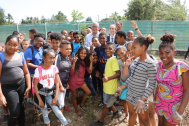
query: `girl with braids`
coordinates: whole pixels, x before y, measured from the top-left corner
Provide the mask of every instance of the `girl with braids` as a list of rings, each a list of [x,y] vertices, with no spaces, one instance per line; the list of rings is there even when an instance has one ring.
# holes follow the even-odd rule
[[[91,92],[84,81],[85,70],[87,70],[90,75],[92,73],[93,59],[93,53],[90,57],[89,54],[89,52],[87,48],[82,46],[78,49],[78,50],[74,56],[75,57],[71,60],[72,66],[71,71],[70,69],[70,74],[68,83],[70,87],[72,95],[72,101],[75,108],[75,111],[78,116],[82,117],[83,115],[79,110],[77,104],[77,99],[76,101],[77,96],[76,89],[80,88],[84,90],[85,94],[82,101],[80,105],[80,108],[84,111],[86,111],[85,107],[84,107],[87,96],[91,94]]]
[[[147,50],[150,44],[152,44],[155,40],[152,36],[148,35],[147,37],[143,36],[140,36],[135,39],[132,45],[132,58],[129,54],[126,61],[122,72],[123,76],[128,76],[129,72],[128,68],[130,67],[131,72],[129,77],[124,84],[119,87],[118,88],[115,92],[119,92],[119,96],[121,94],[123,89],[127,88],[127,94],[126,101],[128,106],[129,112],[129,126],[134,126],[136,121],[137,116],[137,112],[139,117],[139,118],[144,126],[150,126],[149,111],[146,111],[149,109],[148,104],[148,99],[151,94],[152,94],[156,84],[156,82],[155,78],[157,69],[156,64],[152,58],[147,54]],[[149,84],[146,83],[149,82]]]
[[[158,82],[158,86],[154,100],[155,110],[158,115],[159,122],[158,125],[161,126],[175,126],[182,120],[182,116],[188,103],[189,99],[188,100],[189,92],[189,85],[188,87],[189,81],[189,77],[188,79],[189,73],[189,66],[183,62],[175,60],[174,57],[176,53],[176,51],[175,44],[173,43],[176,36],[171,34],[167,34],[162,36],[160,39],[162,42],[159,46],[159,56],[161,60],[158,64],[158,71],[156,77],[156,78]]]

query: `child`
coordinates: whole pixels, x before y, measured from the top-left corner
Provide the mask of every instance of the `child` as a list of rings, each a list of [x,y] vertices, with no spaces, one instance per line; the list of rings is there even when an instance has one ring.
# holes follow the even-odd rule
[[[80,32],[78,31],[74,31],[73,36],[75,40],[76,41],[72,42],[72,52],[71,57],[74,57],[74,55],[81,46],[80,39]]]
[[[103,107],[103,111],[100,120],[99,120],[96,122],[91,122],[89,125],[91,126],[104,125],[104,120],[109,110],[109,109],[106,105],[110,97],[114,96],[115,91],[117,88],[117,80],[120,76],[120,72],[118,62],[115,56],[113,56],[113,55],[115,51],[115,44],[111,42],[107,42],[105,50],[106,54],[108,58],[107,62],[105,66],[105,70],[103,80],[103,95],[104,101],[103,99],[104,104]],[[111,107],[110,107],[113,112],[112,121],[116,116],[120,115],[114,106],[113,104]]]
[[[33,47],[34,43],[34,35],[38,33],[38,30],[35,28],[31,28],[29,31],[29,36],[31,40],[30,39],[30,43]]]
[[[69,36],[71,37],[71,42],[74,42],[75,40],[73,34],[74,31],[73,30],[69,32]]]
[[[118,21],[120,22],[116,22],[116,32],[120,31],[123,26],[122,22]]]
[[[95,89],[93,85],[93,82],[90,76],[91,74],[90,75],[86,69],[85,73],[85,77],[84,75],[85,81],[85,82],[90,90],[94,100],[94,102],[98,102],[98,99],[97,98]],[[90,52],[90,55],[93,55],[93,58],[95,54],[96,56],[96,52]],[[94,63],[94,60],[93,61]]]
[[[21,53],[23,56],[25,51],[30,45],[30,40],[28,39],[24,39],[22,43],[23,44],[21,44],[23,49],[19,52],[17,53]]]
[[[31,89],[31,83],[30,76],[28,70],[27,65],[23,56],[16,52],[18,48],[19,44],[19,39],[15,35],[11,35],[7,37],[6,42],[6,48],[5,52],[1,52],[0,55],[0,73],[1,71],[0,78],[1,79],[0,86],[0,105],[7,106],[9,110],[10,114],[8,122],[8,126],[12,126],[16,125],[17,119],[18,121],[19,126],[25,126],[25,114],[24,110],[25,108],[23,102],[23,98],[27,98],[29,97],[29,93]]]
[[[64,125],[68,126],[67,120],[65,118],[62,114],[60,110],[57,105],[58,94],[59,90],[59,77],[58,72],[59,72],[56,66],[53,65],[53,64],[55,60],[55,53],[53,49],[45,49],[43,52],[43,56],[44,64],[35,69],[34,79],[34,83],[35,97],[34,96],[35,105],[41,108],[43,116],[44,122],[47,126],[50,126],[50,121],[48,117],[48,111],[46,108],[46,102],[49,104],[57,117],[61,122]]]
[[[60,48],[59,50],[61,40],[62,34],[61,34],[57,32],[54,32],[50,34],[50,37],[53,49],[55,52],[55,56],[57,56],[60,51]]]
[[[22,46],[20,42],[21,42],[21,36],[19,32],[17,31],[15,31],[11,34],[17,36],[19,40],[19,46],[17,52],[21,51],[23,49]]]
[[[148,109],[148,100],[149,96],[153,91],[155,87],[156,83],[155,77],[157,72],[156,71],[156,64],[153,59],[151,59],[147,53],[147,50],[150,44],[152,44],[155,40],[154,38],[149,35],[147,37],[143,36],[137,37],[134,41],[132,45],[132,52],[133,56],[132,57],[129,55],[127,60],[126,61],[124,68],[122,72],[123,76],[128,76],[128,68],[131,63],[132,63],[131,68],[130,66],[131,72],[131,74],[124,84],[117,89],[116,92],[119,91],[119,94],[121,94],[122,90],[127,87],[127,95],[126,100],[128,105],[129,111],[129,126],[134,126],[136,121],[137,114],[137,112],[140,119],[144,126],[150,126],[149,114]],[[148,87],[147,85],[147,81],[149,81]],[[131,59],[135,58],[134,59],[134,60]]]
[[[87,96],[91,94],[91,92],[87,86],[84,81],[85,70],[87,70],[90,75],[92,71],[93,60],[93,56],[92,54],[89,58],[89,52],[87,48],[82,46],[78,49],[78,50],[71,62],[72,62],[72,67],[70,71],[70,74],[68,83],[71,90],[72,96],[72,101],[75,108],[75,111],[78,116],[82,117],[83,115],[79,110],[77,104],[77,99],[76,101],[77,96],[76,89],[80,88],[84,90],[85,94],[81,103],[80,106],[81,109],[86,112],[85,106],[85,101],[87,100]]]
[[[0,42],[0,52],[4,52],[5,50],[5,43],[4,42]]]
[[[99,32],[106,32],[107,31],[105,27],[101,27],[103,28],[100,28]]]
[[[71,55],[71,43],[65,40],[62,43],[61,41],[60,48],[60,53],[56,56],[55,63],[55,67],[56,65],[59,71],[59,74],[61,82],[61,86],[65,87],[64,88],[64,93],[63,93],[59,91],[58,100],[60,105],[62,109],[61,110],[63,114],[63,107],[65,111],[69,111],[70,109],[66,107],[65,106],[64,102],[66,91],[66,90],[70,88],[69,87],[67,83],[68,83],[69,75],[71,67],[71,62],[68,56]]]
[[[100,75],[100,82],[97,84],[99,84],[101,88],[100,87],[99,91],[101,95],[101,103],[99,103],[98,107],[104,106],[103,105],[103,82],[102,80],[105,67],[106,62],[108,58],[107,57],[106,53],[105,52],[106,43],[107,39],[107,34],[105,32],[101,32],[99,35],[99,41],[101,45],[102,46],[100,46],[96,49],[95,50],[97,53],[98,58],[99,62],[99,70],[98,68]]]
[[[50,35],[49,33],[47,36],[46,42],[52,45]]]
[[[189,78],[188,80],[189,74],[189,66],[183,62],[175,60],[174,57],[176,53],[176,51],[175,44],[173,43],[176,36],[172,34],[165,34],[159,39],[163,42],[159,45],[159,55],[161,62],[159,62],[158,67],[158,71],[156,77],[156,78],[158,82],[158,86],[156,94],[154,98],[155,104],[155,110],[158,115],[159,122],[158,124],[162,126],[176,126],[176,124],[179,124],[182,119],[183,114],[187,105],[189,101],[188,97],[189,95],[189,88],[188,84]]]
[[[130,75],[130,69],[129,67],[129,72],[128,76],[124,77],[122,73],[125,61],[127,60],[127,56],[125,56],[129,54],[127,54],[127,50],[124,46],[120,46],[116,49],[116,53],[118,57],[120,60],[118,60],[120,70],[121,74],[120,79],[121,84],[123,85],[123,83],[127,80]],[[128,116],[128,106],[126,102],[126,98],[127,88],[125,88],[122,92],[122,93],[119,97],[119,99],[123,101],[123,105],[125,113],[126,118],[125,122],[127,122]]]
[[[100,45],[100,43],[97,36],[94,36],[92,39],[92,46],[90,43],[90,51],[93,51],[94,49],[99,47]]]
[[[61,34],[65,36],[65,39],[68,37],[69,31],[65,29],[61,31]]]

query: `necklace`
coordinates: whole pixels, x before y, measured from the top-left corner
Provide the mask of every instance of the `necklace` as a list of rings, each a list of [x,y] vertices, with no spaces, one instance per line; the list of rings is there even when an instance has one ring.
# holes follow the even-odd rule
[[[167,67],[163,68],[165,69],[167,69],[174,63],[174,59],[171,64]]]

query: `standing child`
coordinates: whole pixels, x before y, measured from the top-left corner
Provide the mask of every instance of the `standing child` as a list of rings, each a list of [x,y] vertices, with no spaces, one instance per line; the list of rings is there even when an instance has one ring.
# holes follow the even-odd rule
[[[35,97],[34,96],[35,105],[41,108],[43,116],[44,122],[47,126],[50,126],[50,121],[48,117],[48,111],[46,106],[46,102],[49,104],[57,117],[62,123],[64,125],[68,126],[67,120],[65,118],[61,112],[57,105],[58,94],[59,90],[59,81],[60,79],[58,73],[59,72],[56,66],[53,65],[53,64],[55,60],[55,54],[53,49],[45,49],[43,52],[43,58],[44,64],[35,69],[34,79],[34,83]]]
[[[128,105],[129,111],[129,126],[134,126],[136,122],[137,112],[140,119],[144,126],[150,126],[149,114],[148,107],[148,100],[149,96],[153,91],[155,87],[156,83],[155,77],[157,72],[156,65],[156,64],[153,59],[151,59],[147,53],[147,50],[150,44],[152,44],[155,40],[154,38],[149,35],[147,37],[143,36],[137,37],[134,41],[132,45],[132,51],[133,57],[132,57],[128,56],[128,58],[126,61],[124,68],[122,72],[123,76],[128,76],[128,70],[129,66],[132,62],[133,61],[133,63],[131,66],[131,74],[124,84],[117,89],[116,92],[119,90],[121,94],[123,89],[127,87],[127,89],[128,87],[126,100]],[[149,79],[149,83],[147,87],[147,82]],[[132,58],[136,59],[132,61]]]
[[[66,90],[69,89],[68,81],[69,77],[69,75],[71,67],[71,62],[68,56],[70,56],[72,50],[71,49],[71,43],[65,40],[62,43],[61,41],[60,48],[60,52],[62,52],[58,54],[55,59],[55,67],[56,65],[59,71],[59,74],[61,82],[60,82],[61,84],[60,85],[64,87],[64,93],[60,91],[59,90],[58,100],[61,108],[62,114],[63,112],[63,107],[65,111],[69,111],[70,109],[66,107],[64,102],[65,98]]]
[[[30,39],[30,43],[33,47],[34,43],[34,35],[38,33],[38,30],[35,28],[31,28],[29,31],[29,36],[31,40]],[[44,37],[45,37],[45,36],[44,35]]]
[[[121,84],[123,85],[130,75],[130,66],[129,68],[129,72],[128,76],[124,77],[122,73],[124,66],[125,61],[126,63],[127,57],[127,50],[124,46],[120,46],[116,49],[116,53],[119,59],[118,61],[121,74],[120,79]],[[126,102],[126,100],[127,88],[125,88],[122,92],[120,96],[119,97],[120,100],[124,102],[123,103],[124,110],[126,117],[125,123],[127,122],[128,116],[129,115],[128,112],[128,106]]]
[[[176,53],[176,51],[175,44],[173,43],[176,36],[171,34],[165,34],[159,39],[163,42],[159,45],[159,56],[161,60],[158,65],[158,71],[156,77],[156,78],[158,82],[157,94],[154,98],[155,103],[155,110],[158,115],[159,122],[158,125],[161,126],[176,126],[176,124],[179,124],[183,117],[182,117],[189,100],[188,95],[189,97],[189,85],[188,87],[189,78],[188,80],[189,74],[189,66],[183,62],[175,60],[174,57]]]
[[[105,66],[105,70],[103,80],[103,102],[104,102],[102,114],[100,120],[99,120],[96,122],[92,122],[88,125],[93,126],[103,126],[104,124],[104,120],[108,113],[109,109],[106,105],[109,100],[112,96],[114,96],[115,91],[117,88],[117,80],[120,76],[120,74],[119,65],[117,60],[115,56],[113,56],[113,55],[115,51],[115,44],[111,42],[107,42],[105,50],[106,54],[108,58],[107,62]],[[118,109],[117,111],[113,104],[111,107],[110,107],[113,112],[113,114],[112,119],[118,116],[119,114]]]
[[[21,43],[23,49],[19,52],[17,53],[20,53],[24,55],[24,53],[26,50],[30,45],[30,40],[26,38],[27,39],[23,39],[22,45]]]
[[[92,46],[90,43],[90,51],[91,51],[95,50],[96,52],[97,48],[101,45],[100,44],[99,40],[97,36],[94,36],[92,39]]]
[[[27,65],[23,56],[18,53],[15,52],[17,51],[19,44],[19,38],[13,35],[11,35],[7,37],[6,42],[6,51],[0,53],[0,80],[1,78],[0,87],[0,105],[7,106],[9,110],[10,114],[8,122],[8,126],[15,126],[18,119],[19,126],[25,126],[25,114],[24,110],[25,108],[23,103],[23,99],[29,97],[29,93],[31,89],[31,83],[30,76],[28,70]]]
[[[60,47],[61,40],[62,36],[63,35],[57,32],[54,32],[50,34],[51,43],[53,47],[53,49],[55,52],[55,56],[57,56],[60,51],[59,47]]]
[[[80,39],[80,35],[79,37],[80,33],[79,31],[74,31],[73,34],[73,36],[75,40],[76,41],[72,42],[72,52],[71,57],[74,57],[74,55],[81,46]]]
[[[0,52],[4,52],[5,50],[5,43],[4,42],[0,42]]]
[[[89,58],[89,52],[87,48],[88,47],[85,47],[81,46],[78,50],[76,54],[75,54],[73,59],[72,60],[72,67],[70,71],[70,74],[68,83],[70,87],[72,95],[72,101],[75,108],[75,111],[78,116],[82,117],[83,115],[79,110],[77,104],[77,99],[76,101],[77,96],[76,89],[80,88],[84,90],[85,94],[82,101],[80,105],[80,108],[84,111],[86,111],[85,106],[85,101],[87,100],[87,96],[91,94],[91,92],[84,81],[85,70],[87,70],[90,75],[92,71],[93,60],[93,56],[92,54]]]
[[[74,31],[73,30],[69,32],[69,36],[71,37],[71,43],[75,41],[73,34]]]

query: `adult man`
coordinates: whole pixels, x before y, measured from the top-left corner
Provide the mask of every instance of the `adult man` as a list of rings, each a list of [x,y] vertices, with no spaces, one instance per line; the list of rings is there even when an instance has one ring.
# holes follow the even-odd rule
[[[97,36],[98,38],[99,34],[99,23],[95,22],[94,22],[92,26],[92,33],[91,33],[87,35],[84,43],[85,47],[90,47],[90,43],[92,46],[92,38],[95,36]]]
[[[107,42],[114,42],[116,45],[117,43],[115,38],[116,26],[115,24],[110,24],[109,29],[109,36],[107,36]]]

